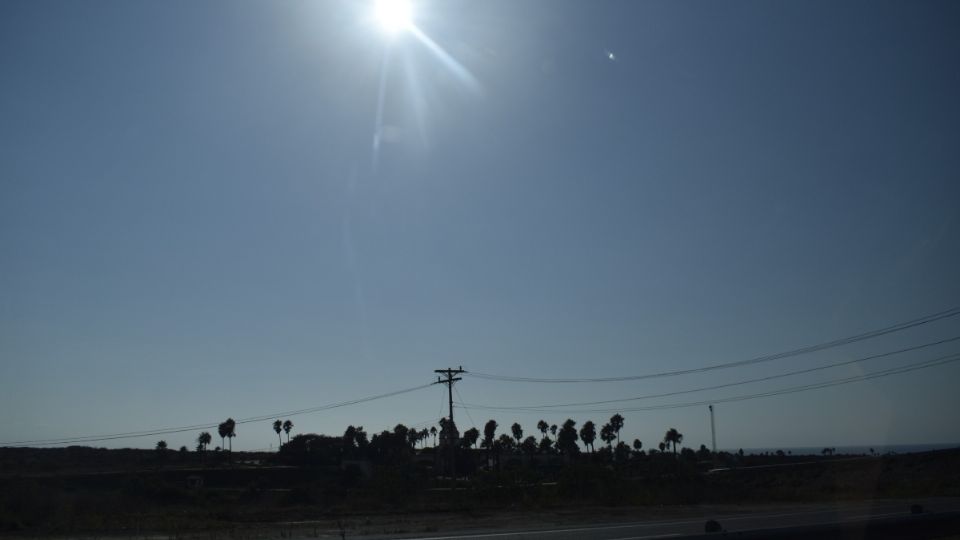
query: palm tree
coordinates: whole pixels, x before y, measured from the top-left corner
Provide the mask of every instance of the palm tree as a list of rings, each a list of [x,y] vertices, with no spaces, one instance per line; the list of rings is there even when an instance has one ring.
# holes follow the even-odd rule
[[[514,423],[511,427],[512,434],[516,441],[518,448],[521,443],[523,436],[523,432],[522,428],[519,423]]]
[[[427,440],[430,436],[430,433],[428,429],[424,428],[419,432],[419,437],[422,443],[422,445],[425,449]]]
[[[550,426],[550,431],[552,436],[553,435],[555,440],[556,440],[556,436],[558,428],[559,427],[555,424],[554,424]]]
[[[202,449],[205,451],[212,440],[211,433],[204,431],[198,437],[197,441],[199,445],[201,445]]]
[[[433,446],[436,447],[437,443],[436,437],[437,437],[438,430],[437,430],[436,426],[431,426],[430,431],[430,433],[433,437]]]
[[[481,445],[486,448],[492,448],[495,439],[495,435],[496,429],[498,425],[496,421],[491,419],[485,424],[484,429],[484,437],[483,441]]]
[[[218,434],[221,438],[221,448],[224,448],[226,446],[225,439],[228,433],[227,422],[223,422],[218,425]]]
[[[226,436],[229,440],[229,451],[232,452],[232,440],[236,435],[235,429],[236,423],[232,418],[228,418],[224,423],[226,428]]]
[[[544,420],[540,420],[537,424],[537,429],[541,432],[543,437],[546,437],[546,434],[549,429],[549,424],[547,424]]]
[[[476,445],[476,444],[479,439],[479,430],[474,427],[470,429],[465,431],[463,435],[463,442],[466,448],[470,448]]]
[[[682,443],[683,435],[678,432],[675,428],[670,428],[666,433],[664,439],[665,443],[673,445],[673,451],[676,456],[677,450],[677,445]]]
[[[292,421],[288,419],[283,424],[283,429],[287,436],[287,442],[291,441],[290,440],[290,433],[294,425]]]
[[[273,423],[273,429],[276,433],[278,437],[278,442],[279,446],[282,446],[282,440],[280,436],[280,434],[282,430],[283,423],[278,419]]]
[[[612,443],[616,438],[614,430],[611,424],[607,423],[601,428],[600,435],[601,440],[608,445],[608,447],[612,449]]]
[[[594,423],[588,420],[584,423],[579,432],[580,438],[586,447],[590,447],[591,453],[594,452],[594,442],[596,438],[596,428]]]
[[[614,434],[616,435],[616,439],[619,445],[620,440],[619,437],[619,433],[624,425],[624,418],[618,413],[610,417],[610,425],[613,430]]]
[[[415,429],[409,429],[406,435],[407,441],[411,448],[415,448],[420,439],[420,432]]]
[[[642,448],[642,443],[639,439],[635,439],[633,442],[633,448],[637,451],[639,452]]]
[[[571,419],[569,419],[564,422],[556,443],[558,450],[565,455],[572,455],[578,453],[579,449],[576,442],[578,438],[578,433],[575,427],[576,423]]]
[[[487,450],[487,459],[490,460],[491,454],[494,449],[496,428],[499,426],[496,421],[491,419],[485,424],[483,432],[483,440],[480,446]]]
[[[205,453],[208,446],[212,440],[211,433],[204,431],[199,434],[197,441],[198,445],[197,448],[198,452],[201,452],[201,463],[205,462]]]

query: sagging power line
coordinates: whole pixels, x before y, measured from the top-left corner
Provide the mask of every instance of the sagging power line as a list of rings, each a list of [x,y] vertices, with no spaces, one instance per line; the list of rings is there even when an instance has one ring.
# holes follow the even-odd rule
[[[17,446],[28,445],[33,446],[67,444],[84,443],[172,434],[205,429],[213,429],[219,426],[218,422],[211,423],[150,430],[126,432],[102,435],[94,435],[35,440],[4,442],[0,442],[0,446]],[[437,384],[435,381],[427,384],[376,395],[314,407],[245,418],[236,421],[237,424],[244,424],[272,420],[278,417],[287,417],[323,411],[377,400],[417,391]]]
[[[518,407],[529,409],[544,409],[600,405],[667,397],[720,389],[767,381],[860,363],[893,356],[960,340],[960,335],[950,338],[922,344],[901,349],[809,368],[783,373],[732,382],[689,389],[615,399],[581,402],[503,407],[492,407],[493,409],[512,410]]]
[[[648,411],[707,406],[712,404],[734,402],[801,392],[853,383],[915,371],[948,364],[960,361],[960,352],[925,361],[861,375],[804,385],[783,388],[766,392],[700,401],[667,404],[628,408],[571,410],[561,409],[509,408],[471,404],[456,403],[460,407],[481,410],[507,410],[524,413],[548,414],[552,413],[575,414],[601,414]]]
[[[948,318],[960,315],[960,307],[956,307],[919,318],[863,333],[788,351],[737,361],[693,368],[637,375],[593,378],[554,378],[513,376],[471,372],[465,375],[474,378],[507,382],[530,383],[598,383],[630,381],[679,376],[757,364],[810,353],[858,342],[905,330]]]

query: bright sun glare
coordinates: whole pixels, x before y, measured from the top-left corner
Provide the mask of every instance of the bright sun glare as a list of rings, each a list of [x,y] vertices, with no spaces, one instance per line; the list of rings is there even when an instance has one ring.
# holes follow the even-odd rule
[[[406,0],[375,0],[374,10],[376,18],[382,30],[388,34],[394,34],[404,30],[409,29],[412,25],[412,16],[410,3]]]

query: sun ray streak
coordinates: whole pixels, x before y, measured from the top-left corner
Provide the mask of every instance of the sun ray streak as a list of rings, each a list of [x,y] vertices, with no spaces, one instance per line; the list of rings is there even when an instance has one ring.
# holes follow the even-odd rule
[[[439,45],[423,32],[416,25],[410,25],[409,32],[431,51],[461,82],[471,90],[477,93],[481,93],[482,88],[474,75],[449,54]]]
[[[384,55],[381,64],[375,123],[372,142],[372,171],[374,175],[378,171],[380,147],[381,143],[383,114],[386,92],[387,75],[389,70],[390,56],[390,47],[384,49]]]
[[[404,64],[404,70],[406,74],[409,91],[413,105],[413,111],[417,125],[417,129],[421,144],[425,147],[429,147],[429,143],[426,126],[426,99],[419,81],[417,70],[409,50],[404,50],[403,58]]]

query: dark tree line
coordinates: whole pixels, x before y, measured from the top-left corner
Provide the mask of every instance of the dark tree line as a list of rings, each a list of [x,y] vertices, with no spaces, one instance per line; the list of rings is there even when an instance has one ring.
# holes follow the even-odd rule
[[[390,461],[409,455],[419,446],[425,448],[432,437],[433,446],[448,447],[452,445],[463,450],[480,449],[489,463],[499,462],[503,454],[576,456],[582,452],[579,443],[591,454],[601,454],[618,461],[643,454],[643,443],[637,438],[629,446],[619,439],[625,423],[623,415],[615,414],[599,428],[592,420],[586,420],[578,430],[575,420],[568,419],[559,426],[540,420],[536,425],[540,438],[525,433],[520,423],[512,423],[508,433],[497,434],[498,423],[491,419],[484,424],[482,433],[476,428],[470,428],[460,435],[455,425],[443,417],[439,422],[439,427],[413,429],[399,423],[391,430],[385,430],[370,437],[362,426],[348,426],[340,438],[313,434],[290,437],[294,422],[277,420],[271,424],[282,450],[294,444],[288,453],[310,453],[335,454],[342,458],[366,458]],[[221,438],[222,447],[232,452],[232,440],[236,435],[236,423],[231,417],[218,425],[218,434]],[[670,428],[658,446],[660,452],[667,452],[670,448],[676,456],[684,436],[675,428]],[[204,430],[197,438],[197,451],[204,453],[212,441],[212,435]],[[605,446],[598,452],[595,443],[598,437]],[[702,455],[706,449],[702,446],[697,455]],[[285,443],[281,433],[287,434]],[[164,450],[166,442],[161,441]],[[162,451],[160,442],[157,449]]]

